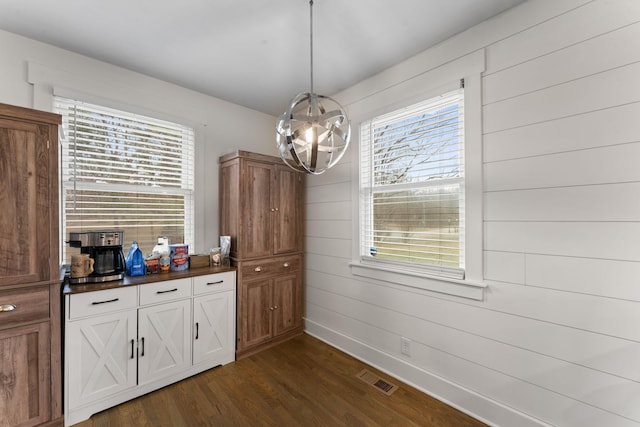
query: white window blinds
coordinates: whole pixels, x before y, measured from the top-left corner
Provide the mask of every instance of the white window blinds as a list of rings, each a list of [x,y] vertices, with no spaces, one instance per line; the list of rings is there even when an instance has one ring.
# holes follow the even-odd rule
[[[457,278],[464,278],[464,146],[463,89],[459,89],[411,106],[372,119],[361,124],[360,147],[361,164],[360,175],[361,257],[364,261],[394,264],[400,269],[404,268]]]
[[[63,237],[67,237],[69,232],[93,230],[124,230],[125,251],[134,239],[144,252],[150,252],[157,240],[157,236],[167,236],[172,243],[187,243],[193,240],[194,142],[194,129],[177,124],[60,97],[55,97],[55,111],[63,116],[61,161]]]

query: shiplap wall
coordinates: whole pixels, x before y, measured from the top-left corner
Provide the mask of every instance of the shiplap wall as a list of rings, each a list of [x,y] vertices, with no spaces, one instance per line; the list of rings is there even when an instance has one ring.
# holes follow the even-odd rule
[[[344,104],[410,81],[422,72],[482,48],[486,51],[486,69],[482,78],[483,102],[483,213],[484,280],[489,285],[483,301],[470,300],[354,277],[348,269],[357,245],[356,158],[353,147],[345,161],[324,175],[308,179],[306,250],[305,322],[307,331],[491,424],[509,426],[541,425],[610,427],[640,425],[640,173],[640,0],[531,0],[341,94]],[[400,337],[411,339],[411,357],[400,353]]]

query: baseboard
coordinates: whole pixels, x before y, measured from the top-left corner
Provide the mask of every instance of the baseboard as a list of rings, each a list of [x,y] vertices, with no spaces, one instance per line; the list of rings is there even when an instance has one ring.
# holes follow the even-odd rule
[[[548,425],[523,413],[517,411],[470,390],[466,389],[443,378],[411,365],[406,362],[312,321],[304,319],[305,332],[391,376],[461,411],[489,425],[495,426],[543,427]]]

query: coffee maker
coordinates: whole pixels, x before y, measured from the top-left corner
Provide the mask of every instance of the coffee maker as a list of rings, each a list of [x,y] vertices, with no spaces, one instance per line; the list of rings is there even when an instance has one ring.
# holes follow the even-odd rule
[[[71,247],[81,248],[81,253],[87,253],[94,261],[93,272],[86,277],[69,278],[69,284],[92,283],[120,280],[124,278],[126,270],[125,260],[122,247],[124,231],[111,231],[102,231],[70,232],[68,242]]]

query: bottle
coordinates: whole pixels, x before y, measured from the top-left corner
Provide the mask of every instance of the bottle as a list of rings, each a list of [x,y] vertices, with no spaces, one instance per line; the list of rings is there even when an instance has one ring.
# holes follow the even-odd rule
[[[159,236],[157,244],[154,247],[152,251],[153,256],[157,256],[159,259],[159,269],[161,273],[165,273],[169,272],[170,263],[169,252],[168,238],[163,236]]]

